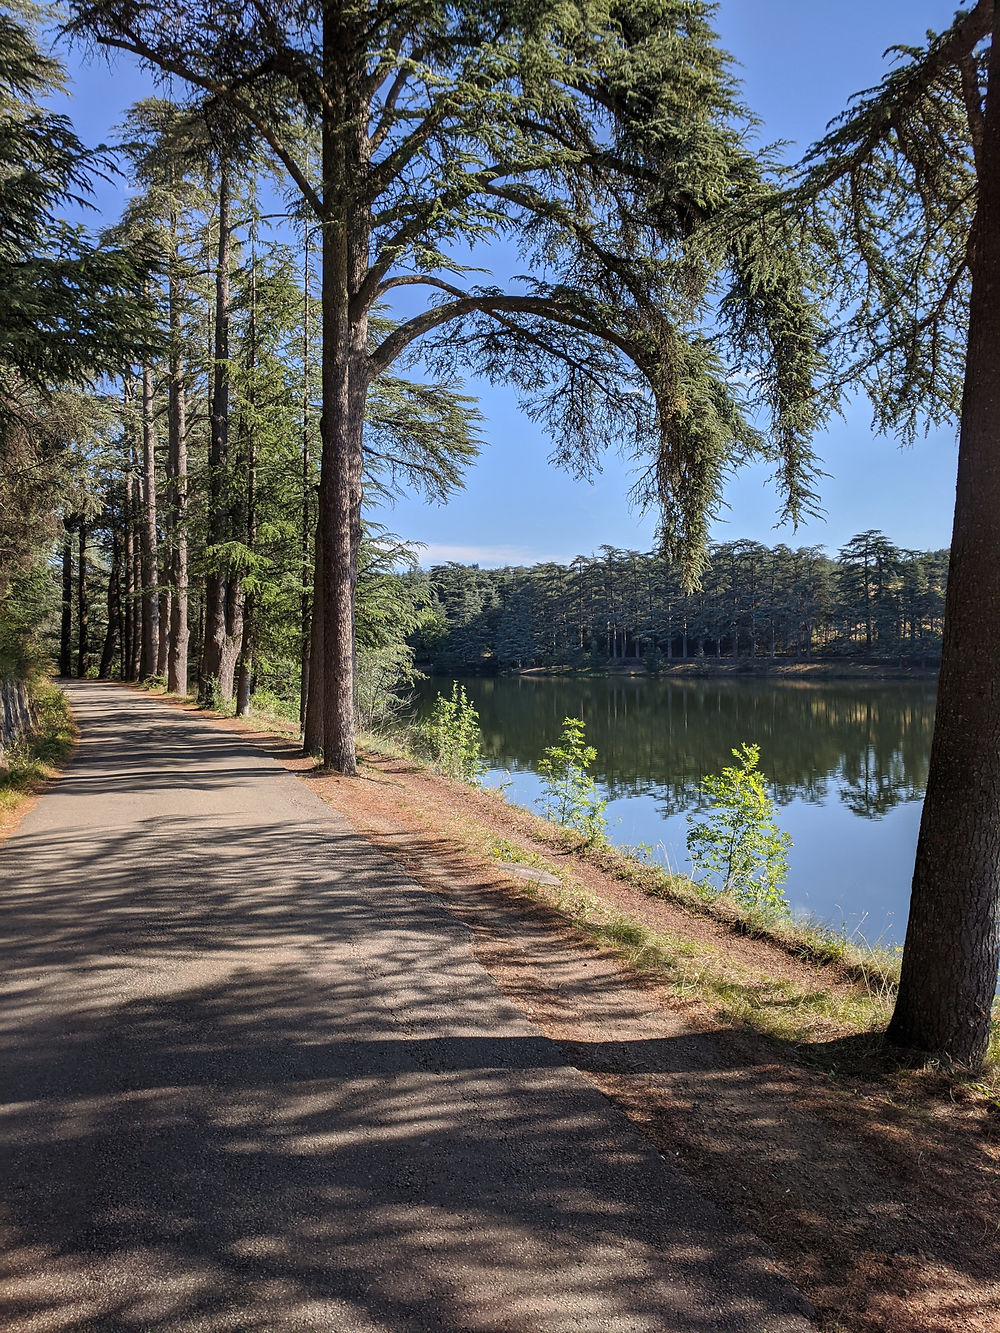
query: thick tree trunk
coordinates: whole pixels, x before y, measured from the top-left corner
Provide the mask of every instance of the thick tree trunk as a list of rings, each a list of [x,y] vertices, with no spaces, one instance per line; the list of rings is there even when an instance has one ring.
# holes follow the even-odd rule
[[[230,164],[223,155],[220,165],[218,202],[219,208],[219,232],[217,260],[213,387],[210,414],[209,474],[210,537],[213,544],[220,544],[232,537],[228,473],[230,376],[228,362],[229,350],[231,238],[230,203]],[[216,559],[206,578],[204,647],[201,659],[199,693],[203,700],[207,697],[210,679],[215,682],[222,698],[232,699],[234,675],[243,630],[242,595],[237,574]]]
[[[139,672],[141,678],[146,679],[160,671],[158,650],[160,633],[160,614],[157,554],[157,510],[155,460],[155,439],[152,370],[147,366],[142,369],[142,450],[143,456],[141,550],[141,646]]]
[[[72,673],[72,608],[73,586],[73,562],[72,521],[68,515],[64,520],[64,536],[62,550],[62,595],[61,618],[60,659],[60,676],[70,677]]]
[[[79,521],[79,552],[77,598],[77,674],[80,679],[85,678],[89,669],[89,596],[87,576],[87,521],[82,515]]]
[[[322,232],[322,307],[323,313],[320,511],[323,515],[317,545],[317,587],[322,589],[322,650],[312,658],[311,694],[322,688],[324,765],[349,776],[357,773],[354,734],[354,599],[360,526],[364,410],[367,387],[367,315],[351,308],[368,263],[367,220],[352,201],[353,185],[366,169],[364,119],[353,102],[352,76],[340,66],[347,48],[337,7],[327,9],[324,26],[324,63],[328,84],[344,97],[343,118],[326,115],[323,130],[323,168],[325,216]],[[318,602],[314,600],[313,639],[318,640]]]
[[[947,588],[943,648],[936,718],[918,846],[898,999],[888,1035],[897,1044],[945,1055],[966,1066],[980,1066],[987,1048],[1000,952],[1000,695],[997,685],[996,638],[1000,631],[1000,371],[996,358],[1000,339],[1000,40],[995,39],[991,48],[978,212],[974,234],[974,259],[954,524]]]
[[[303,373],[302,432],[302,501],[301,526],[302,591],[300,601],[300,626],[301,638],[300,661],[300,728],[305,735],[310,681],[311,630],[311,603],[309,593],[309,578],[314,556],[311,522],[310,387],[311,353],[310,334],[310,233],[308,223],[305,229],[304,250]]]
[[[171,601],[167,655],[167,685],[171,692],[183,695],[187,693],[189,636],[188,613],[187,486],[187,439],[185,367],[182,344],[183,335],[176,263],[174,259],[170,266],[169,289],[169,312],[171,335],[169,399],[169,496],[171,519],[170,571]]]

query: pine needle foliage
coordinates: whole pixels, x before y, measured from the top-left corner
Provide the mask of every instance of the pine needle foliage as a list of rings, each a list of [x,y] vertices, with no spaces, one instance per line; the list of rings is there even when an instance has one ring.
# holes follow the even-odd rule
[[[828,346],[836,389],[859,384],[870,399],[876,427],[911,440],[921,429],[955,421],[961,408],[974,245],[973,228],[978,199],[977,159],[981,151],[989,32],[993,6],[980,2],[970,11],[959,11],[952,26],[942,33],[928,33],[925,46],[897,46],[888,52],[895,66],[878,85],[858,95],[804,159],[798,181],[784,202],[809,230],[827,276],[826,296],[834,312],[835,333]]]
[[[547,430],[554,460],[583,476],[593,473],[607,449],[620,449],[637,465],[636,499],[660,507],[664,545],[694,582],[703,564],[709,524],[731,471],[749,458],[773,461],[785,516],[795,521],[816,508],[816,465],[808,441],[824,417],[822,325],[794,235],[762,210],[749,221],[735,207],[772,196],[778,183],[772,162],[749,146],[755,128],[711,25],[713,6],[700,0],[479,0],[287,5],[274,0],[251,6],[216,0],[160,6],[129,0],[79,0],[71,6],[71,31],[136,54],[154,69],[228,104],[250,124],[296,187],[309,211],[346,244],[358,266],[346,318],[359,324],[401,288],[409,289],[408,317],[367,346],[356,373],[370,383],[419,355],[445,383],[466,371],[516,387],[526,411]],[[338,123],[337,179],[318,179],[301,134],[332,123]],[[519,248],[523,272],[502,283],[478,279],[497,240]]]

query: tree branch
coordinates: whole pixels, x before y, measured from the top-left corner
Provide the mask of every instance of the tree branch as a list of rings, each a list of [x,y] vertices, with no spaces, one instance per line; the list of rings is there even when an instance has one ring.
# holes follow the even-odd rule
[[[635,364],[640,364],[637,349],[624,338],[596,320],[589,320],[586,312],[568,302],[561,305],[551,298],[506,294],[497,296],[479,295],[464,295],[428,310],[395,328],[368,359],[372,378],[382,373],[412,342],[441,325],[469,314],[521,313],[534,315],[579,332],[598,337],[616,347]]]
[[[323,204],[300,167],[275,132],[266,118],[259,114],[251,103],[237,93],[233,84],[198,74],[180,62],[162,54],[134,34],[124,35],[119,37],[95,34],[95,40],[101,45],[123,50],[138,56],[163,72],[174,75],[215,96],[226,99],[264,138],[287,171],[318,218],[324,219]]]

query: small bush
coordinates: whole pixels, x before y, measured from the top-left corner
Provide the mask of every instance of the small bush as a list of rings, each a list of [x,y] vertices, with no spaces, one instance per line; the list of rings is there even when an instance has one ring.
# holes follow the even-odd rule
[[[717,892],[730,894],[749,905],[789,910],[781,886],[787,876],[790,836],[775,823],[773,803],[767,793],[764,777],[759,768],[760,747],[745,743],[731,752],[738,763],[704,779],[700,789],[711,800],[707,810],[699,810],[688,816],[689,830],[686,842],[695,872],[707,877]]]
[[[438,770],[455,779],[475,783],[483,771],[482,740],[478,713],[469,700],[464,687],[453,681],[450,698],[439,693],[428,718],[414,730],[433,764]]]
[[[603,842],[607,823],[603,814],[607,803],[599,797],[594,779],[586,772],[597,756],[596,748],[585,744],[585,724],[581,719],[565,717],[559,744],[545,748],[538,770],[545,782],[545,810],[548,817],[578,832],[589,842]]]

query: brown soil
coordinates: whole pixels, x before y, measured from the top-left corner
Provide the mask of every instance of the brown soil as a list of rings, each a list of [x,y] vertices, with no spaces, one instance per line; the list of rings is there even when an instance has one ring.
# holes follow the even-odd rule
[[[534,899],[488,852],[490,839],[504,839],[569,870],[574,880],[653,926],[715,948],[764,977],[837,988],[850,983],[766,943],[738,936],[721,924],[632,889],[570,853],[557,858],[540,821],[483,793],[436,776],[405,761],[371,756],[356,780],[318,772],[287,742],[257,733],[256,738],[349,820],[357,831],[400,862],[414,879],[440,895],[474,931],[476,955],[508,995],[700,1188],[772,1245],[777,1263],[815,1305],[818,1325],[829,1333],[998,1333],[1000,1327],[1000,1106],[931,1071],[888,1071],[871,1057],[873,1038],[846,1040],[835,1031],[797,1048],[728,1025],[696,995],[633,973],[609,951],[595,948],[553,910]]]

